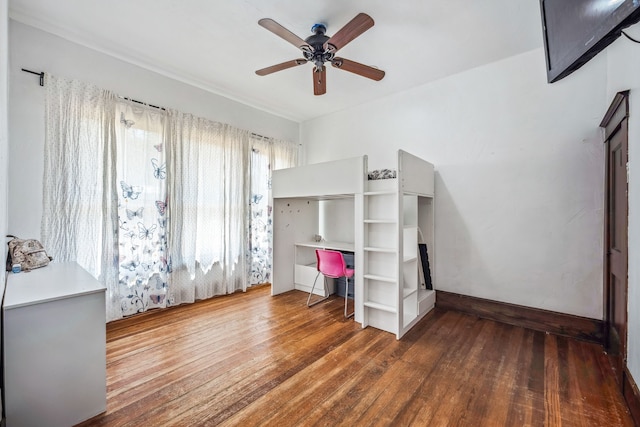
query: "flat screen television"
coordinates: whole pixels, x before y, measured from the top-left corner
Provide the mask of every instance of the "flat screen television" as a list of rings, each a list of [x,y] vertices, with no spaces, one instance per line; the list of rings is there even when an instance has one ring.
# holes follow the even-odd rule
[[[549,83],[560,80],[579,68],[619,37],[623,29],[638,22],[640,18],[640,0],[540,0],[542,22],[547,68],[547,78]]]

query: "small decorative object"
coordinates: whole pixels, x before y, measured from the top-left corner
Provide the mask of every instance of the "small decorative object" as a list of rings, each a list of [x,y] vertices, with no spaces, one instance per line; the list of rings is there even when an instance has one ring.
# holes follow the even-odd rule
[[[25,272],[48,265],[52,258],[48,256],[42,244],[38,240],[32,239],[20,239],[12,235],[6,235],[13,239],[8,242],[8,252],[6,268],[7,271],[13,271],[16,264],[20,266],[20,270]]]
[[[321,242],[323,240],[321,235],[317,234],[315,235],[314,236],[314,241],[317,242]]]
[[[15,273],[20,273],[21,271],[21,265],[19,264],[13,264],[12,267],[12,272]]]

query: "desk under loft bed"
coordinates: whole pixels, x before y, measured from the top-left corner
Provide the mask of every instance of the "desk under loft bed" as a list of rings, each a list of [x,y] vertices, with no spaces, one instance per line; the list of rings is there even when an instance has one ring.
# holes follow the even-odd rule
[[[386,170],[368,171],[368,157],[364,156],[273,171],[272,188],[274,201],[273,270],[272,296],[295,289],[309,292],[316,275],[315,248],[335,249],[354,253],[355,277],[354,299],[355,311],[354,319],[364,327],[371,326],[393,333],[399,339],[435,306],[435,293],[432,284],[434,256],[434,169],[432,164],[399,149],[396,164]],[[316,287],[315,292],[323,296],[324,289]],[[421,257],[419,243],[423,244]],[[324,239],[316,241],[319,234]]]

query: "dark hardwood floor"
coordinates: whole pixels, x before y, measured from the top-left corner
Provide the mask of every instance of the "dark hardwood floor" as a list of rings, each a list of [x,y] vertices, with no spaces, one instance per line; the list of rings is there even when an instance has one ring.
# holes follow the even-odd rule
[[[271,298],[268,285],[250,291],[138,316],[107,324],[107,412],[80,425],[85,426],[203,426],[213,425],[340,426],[634,426],[603,349],[597,345],[472,317],[458,312],[435,309],[399,342],[394,335],[371,328],[361,329],[352,319],[343,320],[343,299],[337,298],[307,309],[305,293],[294,291]]]

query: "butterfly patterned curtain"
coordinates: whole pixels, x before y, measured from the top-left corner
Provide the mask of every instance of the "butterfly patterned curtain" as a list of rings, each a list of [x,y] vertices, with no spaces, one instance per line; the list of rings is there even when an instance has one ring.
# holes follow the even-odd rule
[[[298,146],[284,141],[280,141],[251,134],[251,147],[250,179],[251,183],[249,234],[249,249],[247,253],[249,269],[249,279],[251,285],[271,282],[272,268],[273,233],[272,228],[273,202],[271,191],[271,174],[272,170],[297,166]]]
[[[166,233],[167,217],[165,145],[165,136],[164,129],[166,117],[164,111],[127,101],[121,101],[117,103],[116,115],[118,119],[116,124],[118,161],[117,160],[118,206],[119,278],[118,282],[121,312],[124,316],[168,305],[166,295],[168,266],[167,259]]]
[[[247,254],[250,274],[249,280],[251,285],[270,282],[272,264],[271,259],[272,247],[271,243],[272,237],[271,227],[272,219],[272,204],[269,199],[270,189],[270,172],[269,167],[268,144],[259,140],[253,145],[251,153],[251,183],[249,243],[249,250]]]
[[[272,200],[270,192],[271,170],[296,165],[298,146],[281,141],[257,137],[247,131],[178,111],[165,111],[124,100],[111,92],[79,81],[56,77],[46,74],[45,166],[42,227],[42,240],[55,262],[76,261],[107,287],[107,322],[150,309],[185,303],[246,289],[252,284],[269,282],[271,275],[272,231]]]

